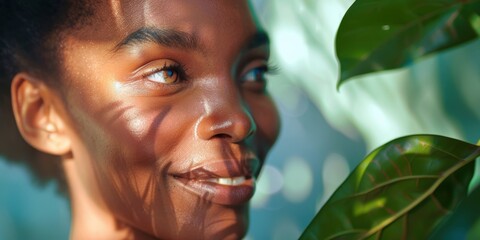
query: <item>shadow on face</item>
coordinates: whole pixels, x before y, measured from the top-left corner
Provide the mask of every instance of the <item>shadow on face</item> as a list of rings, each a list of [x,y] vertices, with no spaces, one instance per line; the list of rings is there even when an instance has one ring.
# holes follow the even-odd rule
[[[70,157],[65,159],[65,169],[71,193],[73,214],[72,237],[89,227],[91,233],[103,229],[126,233],[127,238],[213,239],[242,238],[248,229],[248,203],[253,194],[255,182],[267,153],[277,137],[279,124],[276,109],[265,89],[265,75],[268,71],[269,44],[267,35],[254,23],[247,1],[194,1],[146,1],[115,1],[95,4],[95,13],[88,25],[65,31],[61,51],[62,78],[54,97],[58,99],[59,114],[66,127],[65,131],[71,143]],[[113,219],[114,227],[102,225],[103,219]],[[92,227],[92,221],[100,224]]]

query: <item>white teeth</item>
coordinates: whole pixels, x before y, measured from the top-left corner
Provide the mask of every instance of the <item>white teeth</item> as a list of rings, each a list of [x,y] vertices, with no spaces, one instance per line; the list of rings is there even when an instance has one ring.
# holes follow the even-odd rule
[[[219,184],[224,185],[232,185],[232,181],[233,182],[231,178],[219,178],[218,181]]]
[[[239,177],[233,178],[232,183],[234,185],[238,185],[243,184],[246,180],[246,178],[242,176],[243,177]]]
[[[247,179],[243,176],[239,176],[241,177],[229,178],[217,178],[209,179],[206,181],[217,183],[221,185],[235,186],[243,184],[246,180]]]

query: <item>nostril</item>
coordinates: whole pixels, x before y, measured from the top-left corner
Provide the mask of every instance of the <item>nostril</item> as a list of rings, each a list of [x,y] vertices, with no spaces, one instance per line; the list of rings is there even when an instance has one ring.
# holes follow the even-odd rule
[[[210,101],[204,100],[205,110],[198,118],[195,124],[195,136],[205,140],[209,140],[214,138],[219,139],[223,139],[235,143],[243,141],[250,136],[256,131],[256,125],[254,120],[248,107],[244,105],[241,99],[232,99],[232,96],[228,96],[220,99],[216,98]]]
[[[243,112],[232,114],[219,114],[219,112],[214,113],[208,116],[201,118],[200,122],[197,125],[196,132],[199,137],[206,140],[209,140],[214,138],[219,139],[223,139],[232,142],[240,142],[244,140],[250,136],[254,133],[256,129],[256,125],[252,118],[248,112],[242,111]]]
[[[221,133],[216,135],[213,137],[219,138],[226,139],[230,139],[233,137],[229,135],[224,133]]]
[[[228,124],[220,124],[212,127],[210,133],[210,138],[215,138],[227,140],[231,142],[240,142],[252,135],[255,128],[251,125],[255,126],[256,125],[250,122],[234,121]]]

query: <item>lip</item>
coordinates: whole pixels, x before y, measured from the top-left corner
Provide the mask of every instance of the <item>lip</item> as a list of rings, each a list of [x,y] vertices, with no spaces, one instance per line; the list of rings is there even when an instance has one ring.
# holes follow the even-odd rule
[[[172,174],[173,178],[183,187],[201,198],[216,204],[232,206],[246,204],[253,196],[255,189],[255,176],[257,176],[260,169],[260,162],[257,158],[245,160],[240,162],[233,160],[223,160],[206,162],[194,167],[190,170],[179,174]]]

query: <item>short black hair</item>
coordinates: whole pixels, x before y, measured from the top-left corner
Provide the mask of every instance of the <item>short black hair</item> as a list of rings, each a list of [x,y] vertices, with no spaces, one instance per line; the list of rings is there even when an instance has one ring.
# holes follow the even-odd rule
[[[0,124],[0,131],[2,136],[0,140],[0,155],[9,161],[24,165],[34,174],[38,184],[43,185],[53,179],[58,179],[60,192],[65,193],[66,187],[60,161],[50,160],[44,160],[52,157],[35,150],[25,142],[19,133],[14,120],[11,106],[10,93],[11,81],[18,72],[24,71],[36,76],[40,75],[44,79],[55,79],[60,75],[59,62],[59,52],[62,47],[62,33],[84,25],[88,22],[94,11],[94,5],[86,0],[0,0]],[[51,86],[55,82],[45,82]]]
[[[9,90],[10,82],[13,76],[20,71],[28,71],[38,74],[47,73],[51,74],[57,72],[58,61],[57,54],[61,47],[61,32],[65,30],[74,28],[83,23],[93,12],[92,4],[88,4],[86,0],[0,0],[0,77],[2,86],[1,90]]]

